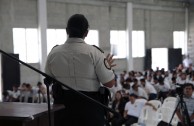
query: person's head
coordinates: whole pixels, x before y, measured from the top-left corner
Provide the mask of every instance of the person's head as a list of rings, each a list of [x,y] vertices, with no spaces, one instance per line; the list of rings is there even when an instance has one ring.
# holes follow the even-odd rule
[[[26,87],[29,92],[32,88],[31,84],[27,83],[26,86]]]
[[[134,89],[132,90],[138,91],[138,87],[139,87],[137,83],[134,83],[132,87]]]
[[[86,37],[88,32],[89,24],[87,20],[84,15],[80,14],[75,14],[71,16],[68,21],[66,31],[70,38],[74,37],[75,38],[84,38]]]
[[[153,79],[154,84],[157,84],[158,83],[158,79],[159,78],[155,77]]]
[[[153,80],[152,79],[152,77],[153,76],[150,75],[146,76],[146,80],[149,81]]]
[[[187,76],[185,72],[182,72],[181,75],[181,80],[185,80]]]
[[[27,84],[26,83],[22,83],[21,88],[19,88],[23,91],[26,90],[26,86]]]
[[[135,78],[134,77],[133,82],[134,84],[138,84],[138,80]]]
[[[158,79],[158,83],[161,85],[164,85],[164,78],[163,77],[159,77]]]
[[[171,81],[172,79],[172,83],[176,83],[176,77],[172,77]]]
[[[17,91],[18,90],[18,86],[14,85],[12,87],[13,91]]]
[[[37,83],[37,87],[41,88],[40,87],[43,85],[41,84],[43,83],[39,82]]]
[[[191,97],[193,92],[194,87],[193,86],[191,83],[187,83],[185,84],[184,85],[184,95],[187,97]]]
[[[131,103],[134,103],[136,99],[138,96],[133,93],[129,95],[129,99]]]
[[[145,82],[146,83],[144,78],[140,79],[141,84],[144,86],[145,86]]]
[[[119,101],[122,97],[121,91],[117,91],[115,95],[115,100]]]

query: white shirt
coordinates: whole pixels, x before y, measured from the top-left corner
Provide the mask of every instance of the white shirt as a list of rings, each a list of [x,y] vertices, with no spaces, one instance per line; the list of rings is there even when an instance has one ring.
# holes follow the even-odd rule
[[[142,88],[149,94],[151,93],[156,94],[157,94],[157,93],[156,89],[153,87],[154,86],[149,83],[145,83],[145,87]]]
[[[171,81],[170,86],[171,91],[172,90],[176,90],[176,83],[172,83]]]
[[[184,67],[188,68],[191,63],[192,65],[192,60],[189,58],[185,58],[183,61],[183,63]]]
[[[83,91],[98,91],[98,90],[100,86],[100,81],[103,85],[104,84],[114,79],[114,74],[112,70],[108,68],[105,58],[105,56],[100,50],[93,46],[86,44],[83,39],[79,38],[68,38],[65,44],[60,45],[52,49],[47,59],[45,70],[47,74],[53,77],[64,84],[76,90]]]
[[[189,82],[189,80],[185,79],[186,80],[182,80],[180,77],[178,80],[177,78],[177,82],[178,84],[182,84],[182,85]]]
[[[139,102],[134,101],[136,102],[132,104],[130,101],[126,103],[125,107],[125,111],[127,111],[127,115],[134,116],[135,117],[139,117],[142,109],[147,101],[145,99],[143,103],[143,101]]]
[[[144,89],[140,87],[138,87],[138,91],[136,91],[132,89],[131,88],[129,93],[131,93],[129,94],[133,93],[137,95],[138,97],[142,97],[148,99],[148,95]]]
[[[163,85],[159,84],[158,87],[159,87],[159,91],[164,92],[165,92],[169,91],[170,87],[164,83]]]

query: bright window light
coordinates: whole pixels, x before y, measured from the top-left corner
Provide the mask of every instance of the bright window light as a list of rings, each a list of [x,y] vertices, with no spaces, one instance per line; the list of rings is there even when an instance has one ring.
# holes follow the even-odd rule
[[[123,31],[113,30],[111,31],[110,32],[110,40],[111,48],[111,52],[114,56],[114,58],[126,58],[127,54],[127,50],[125,49],[127,49],[126,44],[126,31]]]
[[[144,57],[145,55],[145,35],[144,31],[132,31],[132,57]]]
[[[64,29],[47,29],[47,55],[55,45],[59,45],[64,44],[67,38],[66,30]]]
[[[39,50],[38,52],[39,47],[38,42],[38,36],[37,32],[38,33],[37,29],[26,29],[26,37],[27,43],[26,47],[27,47],[26,53],[27,51],[27,55],[26,59],[27,57],[27,62],[32,63],[36,63],[40,60],[38,58],[39,54]]]
[[[158,68],[160,69],[165,68],[163,69],[168,70],[168,49],[166,48],[153,48],[151,49],[152,53],[151,51],[152,57],[152,69],[155,70]]]
[[[182,49],[182,53],[184,56],[185,50],[185,42],[184,38],[185,36],[185,32],[183,31],[174,31],[173,34],[173,41],[174,39],[173,43],[173,47],[176,48],[181,48]]]
[[[87,44],[99,46],[99,34],[98,30],[89,30],[87,37],[86,36],[85,41]]]
[[[19,55],[20,60],[21,60],[28,63],[37,63],[39,62],[38,43],[39,45],[38,40],[38,33],[37,29],[31,28],[13,28],[13,37],[14,49],[14,53],[20,54]]]

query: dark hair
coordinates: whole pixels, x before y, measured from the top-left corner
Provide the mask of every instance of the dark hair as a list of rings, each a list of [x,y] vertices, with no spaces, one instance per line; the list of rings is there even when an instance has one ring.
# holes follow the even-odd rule
[[[192,87],[193,90],[194,88],[193,84],[189,83],[185,83],[184,86],[184,88],[190,86]]]
[[[37,86],[39,86],[43,84],[41,82],[37,82]]]
[[[174,77],[173,76],[171,80],[173,81],[176,81],[176,78]]]
[[[67,29],[66,27],[67,31],[68,35],[69,33],[69,37],[74,37],[83,38],[84,34],[88,29],[89,25],[87,20],[84,15],[80,14],[76,14],[72,15],[69,19],[67,25]]]
[[[136,94],[132,93],[129,95],[131,97],[138,98],[138,96]]]
[[[145,82],[145,79],[143,78],[139,80],[142,82]]]
[[[159,83],[164,83],[164,78],[163,77],[159,77],[158,80]]]

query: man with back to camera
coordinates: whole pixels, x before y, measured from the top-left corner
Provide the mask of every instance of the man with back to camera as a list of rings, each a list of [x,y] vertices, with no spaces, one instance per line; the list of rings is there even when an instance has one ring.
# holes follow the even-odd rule
[[[113,55],[108,54],[106,58],[103,53],[99,48],[86,44],[84,40],[88,33],[88,29],[89,25],[87,20],[84,15],[80,14],[75,14],[70,17],[68,21],[66,31],[69,37],[64,44],[54,47],[48,56],[46,65],[45,69],[46,73],[53,77],[59,81],[76,90],[94,99],[99,101],[99,95],[98,91],[101,83],[106,87],[111,88],[115,83],[113,70],[112,72],[111,68],[117,65],[113,63],[113,58],[112,60]],[[53,90],[54,100],[55,104],[63,103],[65,106],[65,110],[60,112],[60,114],[56,117],[58,124],[54,125],[67,126],[104,126],[105,121],[104,118],[104,109],[100,106],[87,100],[65,88],[54,84]]]

